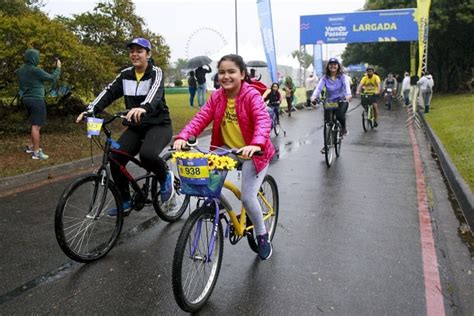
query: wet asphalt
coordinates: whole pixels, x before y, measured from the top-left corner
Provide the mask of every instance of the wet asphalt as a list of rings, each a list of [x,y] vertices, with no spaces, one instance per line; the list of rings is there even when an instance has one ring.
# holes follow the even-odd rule
[[[261,262],[242,239],[236,246],[225,241],[223,262],[218,282],[208,303],[200,313],[204,315],[224,314],[307,315],[330,313],[336,315],[426,315],[424,283],[413,154],[405,122],[407,116],[404,108],[397,105],[390,112],[382,108],[378,128],[364,134],[361,122],[361,110],[356,99],[351,105],[347,116],[349,135],[343,139],[342,154],[329,169],[319,151],[323,147],[322,110],[299,110],[290,117],[282,115],[282,125],[287,135],[273,138],[280,157],[274,160],[269,170],[277,181],[280,193],[280,219],[273,242],[274,252],[270,260]],[[105,258],[90,264],[81,264],[70,261],[60,250],[54,235],[54,213],[59,196],[71,179],[0,199],[2,215],[0,219],[0,314],[183,314],[176,304],[172,293],[171,270],[174,248],[181,228],[188,214],[174,224],[165,223],[156,217],[151,207],[126,217],[120,241]],[[460,305],[458,297],[444,289],[446,314],[456,314]],[[201,144],[209,143],[209,137],[203,137]],[[449,262],[444,261],[446,271],[450,271]]]

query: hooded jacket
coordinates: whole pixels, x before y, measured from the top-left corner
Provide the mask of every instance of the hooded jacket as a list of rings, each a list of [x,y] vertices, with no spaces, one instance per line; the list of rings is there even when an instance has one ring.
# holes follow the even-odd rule
[[[115,100],[123,96],[126,108],[129,109],[140,107],[146,110],[145,116],[138,125],[145,127],[155,125],[165,125],[171,123],[169,112],[165,99],[163,71],[149,62],[144,74],[140,81],[137,81],[134,67],[130,67],[123,69],[113,82],[106,87],[86,109],[93,110],[95,114],[100,113]],[[137,123],[124,121],[124,125],[137,125]]]
[[[419,87],[422,92],[429,90],[432,90],[434,86],[434,82],[432,77],[430,73],[429,75],[425,75],[421,77],[421,78],[417,83]],[[431,89],[428,89],[429,88]]]
[[[261,171],[270,162],[276,150],[270,140],[271,120],[260,93],[246,82],[242,82],[242,86],[236,98],[235,103],[236,113],[241,132],[246,145],[253,145],[260,146],[264,152],[262,156],[254,156],[252,157],[257,173]],[[211,141],[211,146],[224,146],[221,130],[221,123],[223,119],[227,105],[227,99],[224,89],[219,89],[211,95],[210,99],[206,103],[190,122],[186,125],[176,138],[187,140],[192,136],[198,136],[213,121]]]
[[[20,95],[21,94],[23,98],[28,98],[43,99],[45,95],[44,81],[55,82],[59,78],[60,72],[60,68],[56,68],[52,74],[50,74],[37,67],[40,59],[40,54],[38,50],[32,49],[27,49],[24,55],[25,63],[20,68],[16,70],[16,74],[19,80]]]

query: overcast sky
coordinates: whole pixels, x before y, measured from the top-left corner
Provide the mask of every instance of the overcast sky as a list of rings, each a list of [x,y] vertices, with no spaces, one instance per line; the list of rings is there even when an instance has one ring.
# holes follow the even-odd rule
[[[179,58],[189,58],[201,54],[212,55],[222,53],[235,53],[235,0],[134,0],[137,15],[143,17],[149,29],[156,33],[161,34],[171,49],[171,60],[175,61]],[[301,15],[310,15],[353,12],[362,8],[366,0],[271,0],[277,59],[278,64],[289,64],[291,52],[299,48],[299,19]],[[259,25],[256,0],[237,0],[237,7],[238,39],[239,53],[247,60],[258,59],[265,60]],[[42,9],[52,17],[58,14],[69,16],[73,14],[92,10],[98,1],[86,0],[47,0],[47,5]],[[323,55],[333,57],[341,54],[345,46],[343,43],[323,46]]]

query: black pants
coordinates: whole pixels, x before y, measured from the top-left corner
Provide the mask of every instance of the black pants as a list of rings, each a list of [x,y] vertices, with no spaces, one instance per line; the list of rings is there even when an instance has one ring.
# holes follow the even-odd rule
[[[311,107],[312,106],[311,101],[311,97],[313,93],[314,90],[307,90],[306,93],[306,105],[307,107]]]
[[[339,106],[336,110],[325,110],[324,113],[324,118],[325,122],[328,122],[333,111],[335,111],[336,117],[336,119],[340,122],[343,129],[347,128],[346,127],[346,123],[345,114],[347,112],[348,108],[348,102],[341,102],[340,101]]]
[[[156,174],[159,181],[162,182],[166,179],[166,174],[168,170],[167,164],[160,156],[161,151],[170,143],[172,136],[172,127],[170,123],[169,125],[153,126],[146,128],[141,128],[130,127],[121,135],[118,141],[120,145],[120,150],[128,153],[132,156],[139,154],[140,160],[146,168]],[[120,167],[111,162],[111,171],[114,181],[118,187],[124,201],[130,199],[129,181],[120,171]],[[122,155],[114,154],[112,157],[125,166],[130,159]]]
[[[292,106],[293,100],[293,93],[291,96],[287,97],[286,98],[287,105],[288,109],[288,115],[292,116],[291,115]]]

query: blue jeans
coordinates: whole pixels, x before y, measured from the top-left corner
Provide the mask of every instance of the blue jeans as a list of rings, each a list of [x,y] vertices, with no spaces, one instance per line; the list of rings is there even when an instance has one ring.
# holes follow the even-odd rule
[[[423,99],[425,108],[425,113],[429,113],[430,99],[432,94],[433,93],[424,91],[422,94]]]
[[[189,87],[188,90],[189,90],[190,98],[189,97],[190,106],[194,106],[194,100],[196,92],[196,88],[194,87]]]
[[[410,90],[403,90],[404,103],[408,106],[409,104],[409,98]]]
[[[197,87],[197,93],[198,103],[199,107],[202,107],[206,101],[206,83],[202,84],[198,84]]]

